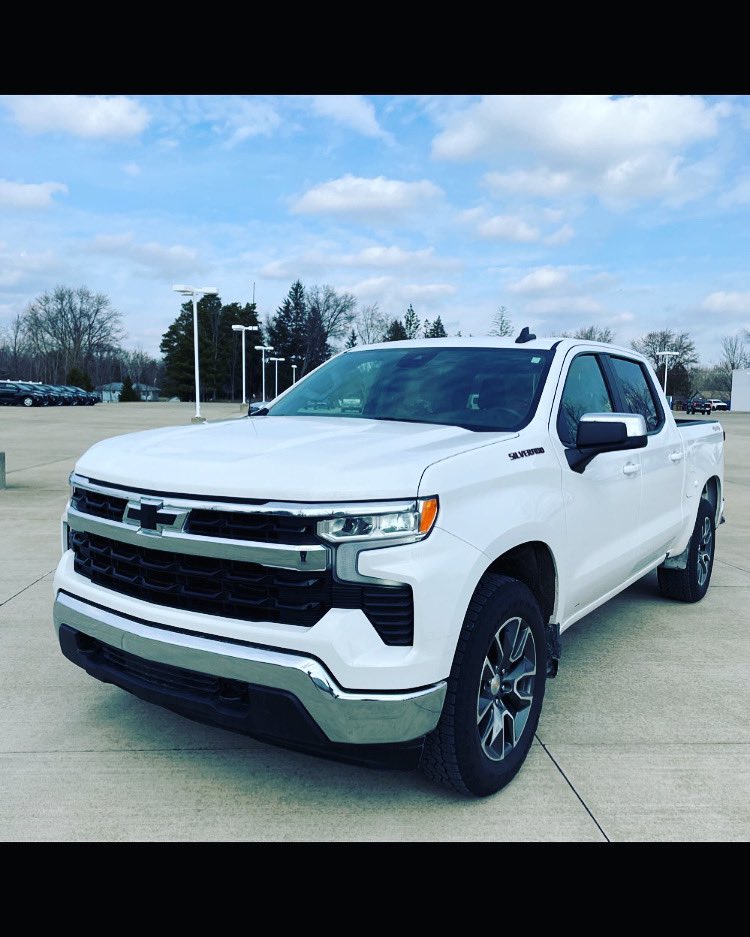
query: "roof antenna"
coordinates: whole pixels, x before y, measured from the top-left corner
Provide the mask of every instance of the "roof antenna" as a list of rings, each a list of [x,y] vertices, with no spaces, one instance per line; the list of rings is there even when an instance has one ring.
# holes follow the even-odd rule
[[[529,328],[525,326],[521,331],[518,337],[516,338],[515,343],[519,344],[526,343],[530,341],[536,340],[537,336],[529,331]]]

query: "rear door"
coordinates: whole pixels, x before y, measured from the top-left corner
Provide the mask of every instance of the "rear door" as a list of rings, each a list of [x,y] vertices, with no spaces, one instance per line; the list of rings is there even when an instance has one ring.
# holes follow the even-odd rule
[[[576,354],[574,348],[565,363],[551,418],[550,438],[560,460],[568,545],[567,554],[559,559],[565,568],[560,577],[567,585],[562,618],[569,618],[615,588],[631,576],[638,564],[641,551],[637,530],[642,486],[640,450],[605,453],[596,456],[582,473],[575,472],[568,465],[564,449],[574,447],[578,421],[584,413],[616,411],[610,373],[603,369],[600,354],[587,351]]]
[[[643,414],[647,427],[648,439],[647,447],[640,451],[643,478],[640,519],[638,524],[642,544],[643,564],[648,564],[666,553],[675,538],[682,531],[684,477],[685,467],[682,440],[673,419],[668,419],[654,385],[653,378],[646,365],[636,360],[610,354],[603,356],[603,365],[610,370],[618,411]]]

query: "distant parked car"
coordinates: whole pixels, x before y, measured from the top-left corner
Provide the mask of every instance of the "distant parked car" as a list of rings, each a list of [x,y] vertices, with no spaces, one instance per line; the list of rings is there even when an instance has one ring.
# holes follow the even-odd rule
[[[43,384],[35,385],[40,391],[46,395],[50,405],[61,406],[65,404],[65,395],[59,387],[53,385]]]
[[[48,398],[42,391],[38,390],[35,386],[15,381],[0,381],[0,404],[5,405],[21,405],[27,407],[48,405]]]
[[[726,401],[718,399],[709,399],[708,401],[713,411],[721,410],[722,411],[728,411],[728,406]]]
[[[94,401],[89,393],[81,388],[75,386],[65,385],[64,384],[63,389],[69,391],[73,396],[73,405],[93,405],[95,401]]]
[[[689,399],[686,405],[686,414],[692,414],[699,412],[706,415],[710,415],[712,409],[710,401],[698,395],[696,395]]]

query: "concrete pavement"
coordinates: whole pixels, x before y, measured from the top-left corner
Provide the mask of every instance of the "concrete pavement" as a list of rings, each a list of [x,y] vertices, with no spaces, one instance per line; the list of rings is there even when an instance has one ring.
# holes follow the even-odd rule
[[[727,523],[720,528],[712,584],[705,601],[690,606],[660,598],[654,573],[566,632],[559,678],[549,683],[537,739],[522,772],[502,793],[484,800],[468,800],[429,784],[419,773],[367,770],[298,754],[188,721],[92,679],[61,656],[51,622],[51,580],[60,552],[59,518],[68,496],[67,478],[76,458],[92,443],[107,436],[149,427],[190,422],[190,404],[111,404],[90,408],[0,409],[0,449],[6,452],[7,487],[0,499],[0,840],[595,840],[746,840],[750,839],[750,414],[728,413],[719,417],[727,432]],[[210,420],[240,415],[238,405],[207,404],[204,413]]]

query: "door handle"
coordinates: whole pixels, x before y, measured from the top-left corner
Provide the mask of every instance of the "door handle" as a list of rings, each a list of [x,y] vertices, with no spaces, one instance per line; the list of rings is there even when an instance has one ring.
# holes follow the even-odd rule
[[[627,476],[633,476],[637,474],[639,470],[639,466],[635,463],[631,462],[627,462],[623,467],[623,473]]]
[[[679,463],[683,458],[683,453],[680,451],[676,451],[669,454],[669,459],[674,463]]]

